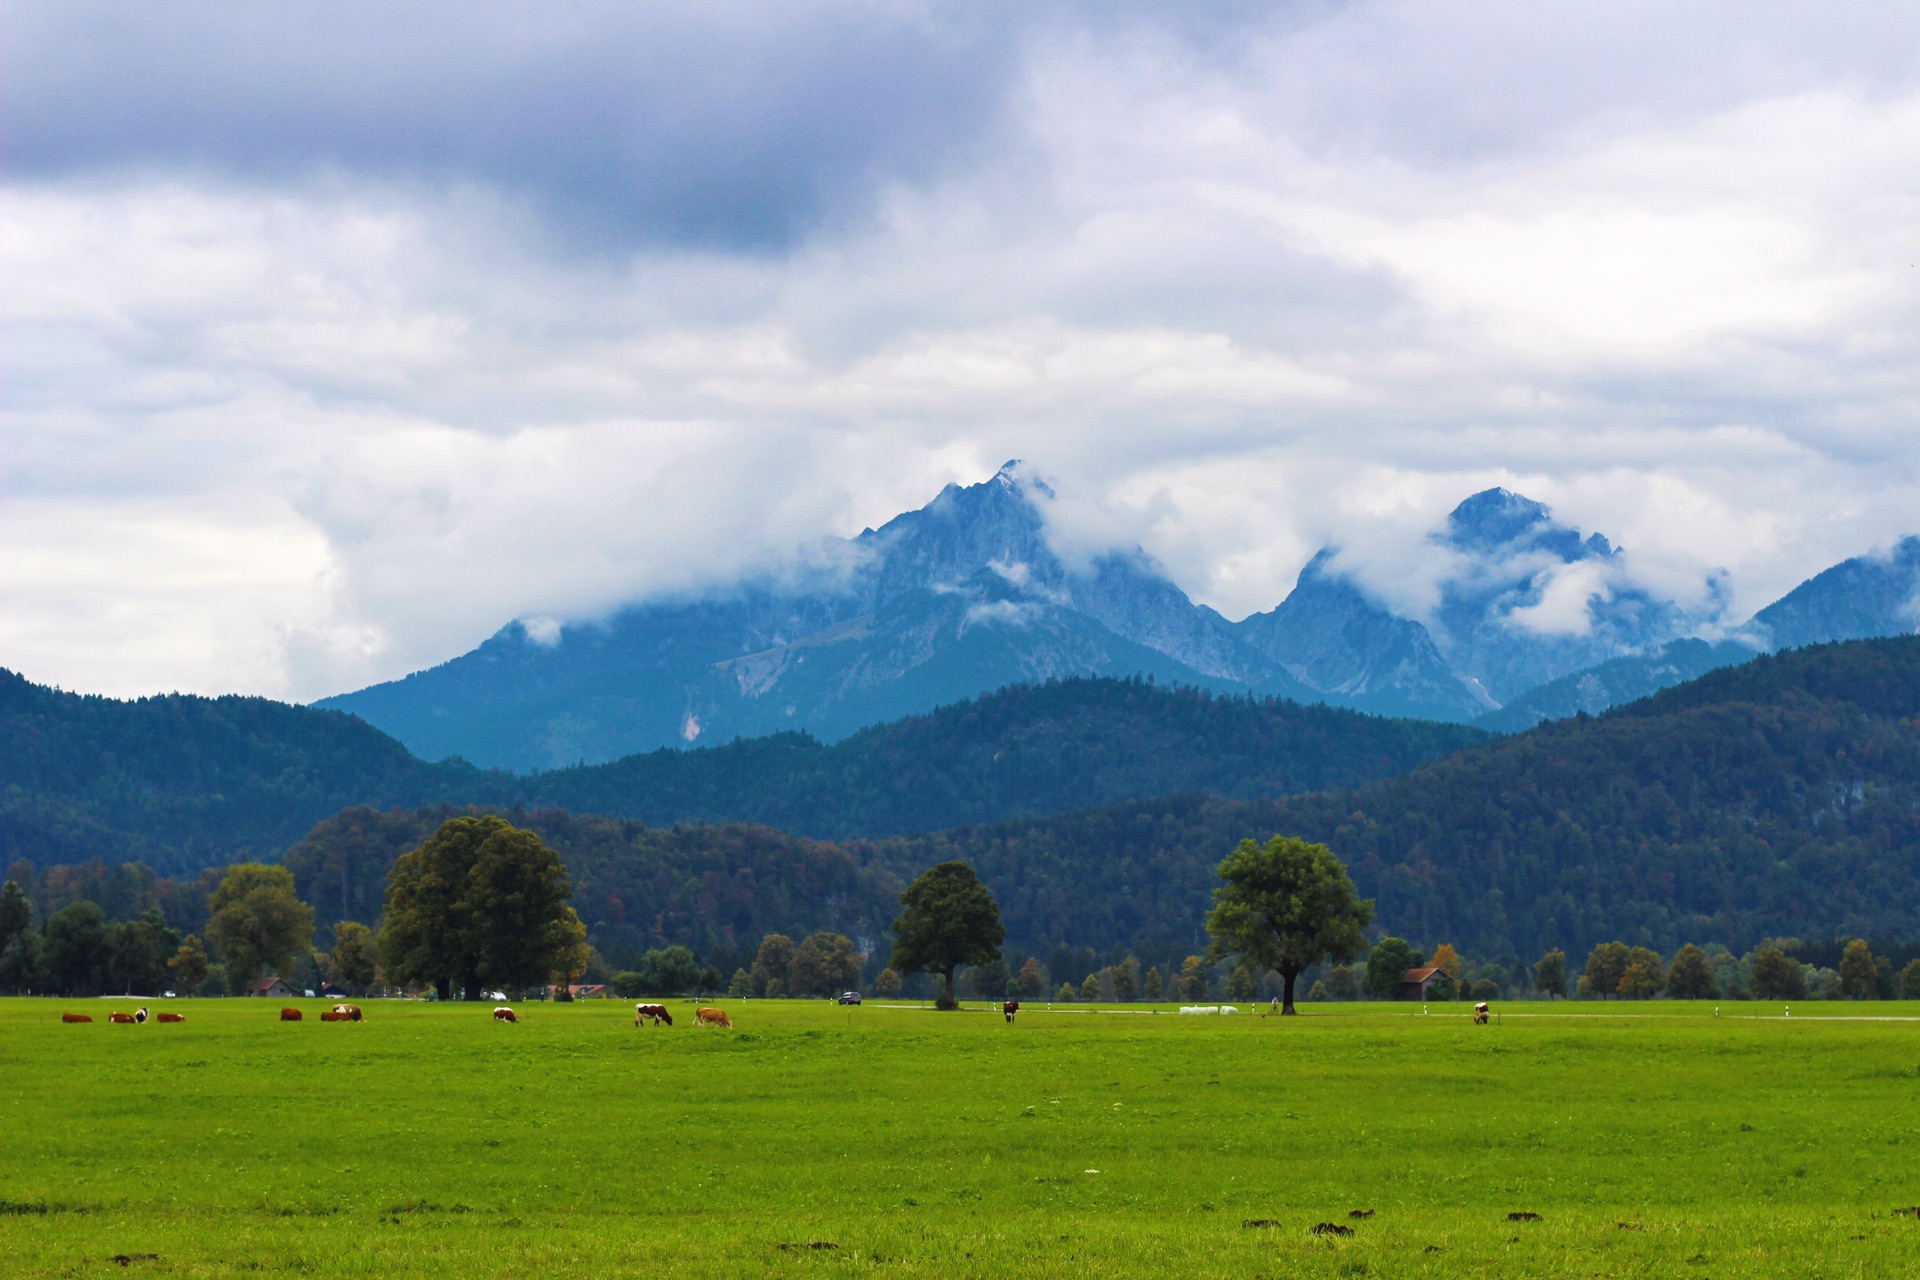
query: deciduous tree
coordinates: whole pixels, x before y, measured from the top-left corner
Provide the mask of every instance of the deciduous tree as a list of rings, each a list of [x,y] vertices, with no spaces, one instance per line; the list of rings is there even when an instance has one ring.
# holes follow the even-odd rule
[[[922,873],[900,896],[905,911],[893,923],[895,942],[890,966],[903,975],[922,971],[944,975],[946,987],[937,1004],[944,1008],[958,1007],[953,984],[954,971],[962,965],[982,965],[997,958],[1006,934],[994,899],[966,862],[952,861],[939,864]]]
[[[1659,994],[1664,985],[1665,976],[1659,955],[1647,948],[1635,947],[1629,950],[1626,964],[1617,985],[1618,993],[1625,998],[1647,999]]]
[[[1720,996],[1718,984],[1706,952],[1696,944],[1686,944],[1677,951],[1668,970],[1666,989],[1668,996],[1677,999],[1710,999]]]
[[[796,947],[792,939],[782,933],[771,933],[763,937],[750,970],[755,995],[774,998],[787,994],[790,968]]]
[[[337,978],[357,994],[364,993],[377,979],[377,949],[372,929],[357,921],[341,921],[334,925],[334,945],[331,954],[332,967]]]
[[[1080,991],[1080,999],[1089,1002],[1097,1001],[1100,996],[1100,986],[1098,976],[1094,974],[1088,974],[1082,985]]]
[[[789,970],[790,989],[795,995],[829,996],[858,986],[865,961],[850,939],[837,933],[819,932],[809,936],[795,949]]]
[[[593,952],[587,943],[587,931],[571,904],[562,908],[561,916],[550,925],[549,937],[552,941],[552,981],[558,988],[557,998],[570,1001],[572,997],[570,989],[587,971],[594,962]]]
[[[1150,968],[1146,976],[1143,990],[1144,998],[1150,1002],[1156,1002],[1162,999],[1165,990],[1162,976],[1157,966]]]
[[[1214,891],[1215,905],[1206,922],[1213,939],[1209,958],[1237,955],[1247,964],[1279,971],[1284,984],[1283,1013],[1293,1014],[1295,981],[1299,973],[1323,960],[1348,961],[1362,953],[1365,928],[1372,918],[1372,901],[1360,899],[1343,865],[1326,846],[1276,834],[1265,846],[1246,838],[1216,870],[1225,883]]]
[[[1608,942],[1597,945],[1590,954],[1584,973],[1588,993],[1604,998],[1619,994],[1621,979],[1627,969],[1629,950],[1624,943]]]
[[[283,973],[312,948],[313,910],[298,899],[292,874],[284,867],[244,862],[228,868],[208,900],[209,918],[205,936],[219,949],[235,982],[249,982],[268,969]]]
[[[1402,939],[1397,937],[1387,937],[1373,947],[1369,953],[1366,966],[1365,986],[1368,994],[1376,999],[1394,999],[1398,994],[1400,985],[1408,969],[1421,967],[1423,956]]]
[[[1875,958],[1868,943],[1860,938],[1847,943],[1838,971],[1843,995],[1850,999],[1864,999],[1875,995],[1877,984]]]
[[[896,998],[900,995],[902,984],[900,975],[890,967],[886,967],[875,978],[875,995],[888,999]]]
[[[685,946],[673,945],[663,948],[651,949],[643,955],[636,972],[641,994],[678,995],[693,989],[700,977],[701,967],[694,953]]]
[[[1567,994],[1566,985],[1566,957],[1563,950],[1556,948],[1545,953],[1537,963],[1535,967],[1537,989],[1547,994],[1550,1000],[1556,997],[1565,998]]]
[[[1131,1002],[1137,997],[1139,984],[1137,960],[1130,956],[1114,968],[1113,980],[1116,999],[1121,1002]]]
[[[1910,962],[1901,972],[1899,989],[1901,998],[1907,1000],[1920,1000],[1920,958]]]
[[[104,915],[96,903],[83,900],[72,903],[49,916],[43,931],[42,961],[46,974],[54,989],[69,995],[92,995],[100,992],[108,953],[108,946]]]
[[[1804,974],[1800,965],[1776,946],[1764,945],[1753,951],[1751,958],[1751,990],[1756,999],[1768,1000],[1804,998],[1806,991]]]
[[[1036,957],[1029,956],[1022,965],[1015,982],[1015,989],[1022,998],[1037,999],[1044,995],[1046,987],[1046,977]]]

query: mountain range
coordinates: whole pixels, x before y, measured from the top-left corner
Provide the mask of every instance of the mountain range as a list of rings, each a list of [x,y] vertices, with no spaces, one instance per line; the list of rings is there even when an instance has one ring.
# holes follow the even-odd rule
[[[1343,569],[1339,548],[1322,549],[1278,607],[1234,622],[1191,600],[1140,547],[1110,551],[1081,562],[1060,555],[1048,533],[1052,489],[1014,461],[982,484],[946,487],[930,504],[828,548],[807,565],[693,596],[647,600],[602,621],[559,626],[513,621],[473,651],[432,669],[317,703],[362,717],[428,760],[457,756],[485,767],[543,770],[798,729],[824,741],[1015,683],[1074,676],[1143,676],[1202,689],[1323,703],[1383,715],[1476,723],[1501,731],[1610,705],[1777,647],[1913,632],[1920,621],[1920,538],[1907,538],[1886,557],[1858,557],[1816,576],[1736,630],[1636,586],[1624,553],[1602,536],[1561,525],[1544,505],[1500,488],[1471,495],[1431,538],[1449,566],[1429,617],[1399,615]]]

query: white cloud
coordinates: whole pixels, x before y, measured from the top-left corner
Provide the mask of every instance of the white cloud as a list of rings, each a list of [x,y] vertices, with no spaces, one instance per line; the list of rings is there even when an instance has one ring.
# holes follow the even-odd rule
[[[1845,6],[1811,19],[1795,8],[1371,4],[1259,20],[1252,31],[1173,26],[1159,11],[1044,9],[995,33],[945,32],[910,5],[887,10],[909,44],[980,95],[913,165],[903,135],[857,143],[873,166],[800,209],[730,210],[727,235],[704,236],[625,187],[579,216],[632,206],[634,226],[574,244],[579,223],[550,213],[579,184],[469,148],[448,161],[408,160],[362,129],[326,163],[187,162],[180,139],[149,136],[147,160],[106,163],[101,138],[12,173],[0,195],[0,300],[8,351],[0,436],[0,663],[74,687],[128,694],[168,687],[313,697],[446,659],[510,620],[590,621],[628,599],[777,568],[1019,456],[1056,486],[1049,530],[1074,557],[1138,540],[1196,597],[1235,617],[1276,604],[1319,545],[1379,597],[1423,617],[1451,561],[1427,536],[1463,495],[1502,483],[1627,546],[1625,579],[1706,609],[1717,569],[1737,619],[1831,562],[1914,531],[1919,508],[1920,276],[1910,248],[1920,209],[1920,90],[1909,18]],[[276,106],[290,155],[340,124],[290,91]],[[687,166],[649,154],[650,173],[707,174],[718,134],[673,133]],[[1569,575],[1528,620],[1564,628],[1580,584]],[[543,52],[592,45],[592,14]],[[782,178],[753,199],[800,199]]]

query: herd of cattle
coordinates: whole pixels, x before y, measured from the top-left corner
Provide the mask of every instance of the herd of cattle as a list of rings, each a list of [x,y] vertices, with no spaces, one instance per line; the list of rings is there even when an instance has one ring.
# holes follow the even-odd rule
[[[641,1003],[635,1006],[635,1027],[649,1021],[654,1025],[673,1025],[672,1015],[665,1005]],[[324,1022],[361,1022],[364,1013],[357,1004],[342,1003],[322,1012],[319,1019]],[[731,1028],[732,1024],[725,1010],[714,1007],[700,1007],[695,1010],[698,1025]],[[132,1013],[114,1012],[107,1014],[109,1023],[143,1024],[149,1020],[149,1009],[142,1007]],[[516,1024],[519,1020],[515,1010],[507,1006],[496,1006],[492,1012],[493,1021]],[[302,1010],[283,1006],[278,1014],[280,1022],[299,1022],[303,1020]],[[91,1015],[67,1012],[62,1014],[62,1023],[93,1023]],[[155,1020],[165,1023],[185,1022],[185,1014],[160,1012]]]

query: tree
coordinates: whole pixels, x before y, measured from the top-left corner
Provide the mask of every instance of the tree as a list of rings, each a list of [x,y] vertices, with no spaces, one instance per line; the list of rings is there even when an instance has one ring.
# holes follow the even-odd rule
[[[1366,968],[1365,987],[1368,994],[1376,999],[1392,999],[1397,997],[1401,983],[1407,971],[1421,966],[1423,956],[1412,949],[1406,941],[1397,937],[1387,937],[1373,947],[1368,956]]]
[[[1644,999],[1657,995],[1664,987],[1665,977],[1659,955],[1647,948],[1635,947],[1628,952],[1627,962],[1616,987],[1622,997]]]
[[[1755,998],[1765,1000],[1804,998],[1806,993],[1805,980],[1801,966],[1776,946],[1762,945],[1751,956],[1751,989]]]
[[[809,936],[795,949],[789,972],[790,989],[797,995],[829,996],[858,987],[865,962],[850,939],[837,933],[819,932]]]
[[[445,821],[421,846],[397,859],[388,875],[385,916],[379,948],[392,981],[433,983],[441,999],[451,999],[457,990],[468,1000],[480,1000],[489,985],[518,989],[536,985],[563,966],[562,948],[571,945],[572,927],[580,922],[568,904],[571,888],[557,854],[532,833],[493,816],[465,817]]]
[[[1247,838],[1216,869],[1224,884],[1214,890],[1215,905],[1206,922],[1213,939],[1208,958],[1239,955],[1245,963],[1278,971],[1284,983],[1283,1014],[1293,1014],[1295,981],[1299,973],[1325,959],[1349,962],[1364,950],[1364,930],[1373,917],[1373,901],[1360,899],[1343,865],[1326,846],[1276,834],[1264,847]]]
[[[1900,998],[1908,1000],[1920,999],[1920,958],[1910,962],[1902,971],[1900,977]]]
[[[636,974],[639,990],[636,994],[675,995],[691,990],[699,980],[701,967],[693,952],[685,946],[673,945],[665,948],[651,949],[642,956]]]
[[[551,943],[552,982],[558,987],[556,999],[570,1001],[572,997],[570,988],[594,963],[593,953],[587,942],[587,932],[573,907],[567,905],[562,907],[562,914],[549,928]]]
[[[1597,945],[1590,954],[1584,973],[1588,992],[1604,998],[1617,994],[1628,963],[1629,949],[1621,942],[1609,942]]]
[[[952,861],[939,864],[922,873],[900,896],[905,911],[893,923],[894,943],[891,966],[903,975],[923,971],[945,976],[945,990],[938,1002],[940,1008],[957,1008],[953,984],[954,971],[962,965],[982,965],[999,957],[999,948],[1006,935],[995,900],[965,861]]]
[[[1677,951],[1668,970],[1666,988],[1667,994],[1674,999],[1710,999],[1719,997],[1719,987],[1706,952],[1696,944],[1686,944]]]
[[[1457,950],[1450,944],[1441,942],[1436,948],[1427,963],[1431,967],[1438,968],[1457,981],[1461,978],[1462,962]]]
[[[785,934],[773,933],[764,936],[750,970],[755,995],[774,998],[787,994],[790,968],[795,951],[793,940]]]
[[[1097,1001],[1100,997],[1099,977],[1095,974],[1088,974],[1080,989],[1080,999],[1090,1002]]]
[[[96,994],[100,991],[108,950],[104,913],[92,901],[81,900],[52,913],[43,930],[42,963],[53,987],[68,995]]]
[[[250,982],[268,969],[283,972],[312,947],[313,909],[298,899],[292,874],[284,867],[242,862],[229,868],[208,900],[209,916],[205,937],[220,950],[236,983]]]
[[[716,966],[709,964],[703,968],[698,983],[697,990],[704,992],[718,992],[721,987],[721,978]]]
[[[1015,981],[1015,989],[1020,997],[1028,999],[1038,999],[1044,994],[1046,987],[1046,978],[1037,958],[1029,956],[1022,966]]]
[[[743,967],[737,967],[728,987],[727,994],[734,998],[745,998],[752,994],[751,978],[747,970]]]
[[[1556,948],[1545,953],[1535,966],[1537,988],[1548,995],[1550,1002],[1554,997],[1565,998],[1567,994],[1566,985],[1566,956],[1563,950]]]
[[[334,925],[334,946],[331,954],[332,964],[337,979],[347,984],[356,994],[363,993],[377,979],[377,948],[372,930],[364,924],[353,921],[341,921]]]
[[[1113,980],[1116,999],[1121,1002],[1133,1002],[1139,993],[1138,962],[1130,956],[1113,969]]]
[[[1144,999],[1150,1002],[1156,1002],[1161,1000],[1164,994],[1164,981],[1157,966],[1150,968],[1146,976],[1143,989]]]
[[[1069,982],[1063,982],[1055,995],[1055,999],[1062,1002],[1074,1002],[1078,997],[1077,989]]]
[[[1838,971],[1843,995],[1850,999],[1862,999],[1875,995],[1878,977],[1874,957],[1869,944],[1864,939],[1854,939],[1847,944]]]
[[[1236,966],[1229,975],[1226,986],[1226,995],[1233,1000],[1248,1000],[1253,998],[1257,989],[1257,983],[1251,968],[1243,961],[1240,965]]]
[[[0,889],[0,953],[4,952],[15,939],[33,927],[33,911],[31,902],[20,884],[9,878]]]
[[[166,986],[167,973],[166,962],[181,943],[180,934],[168,926],[157,908],[150,908],[139,920],[115,922],[107,927],[108,954],[106,965],[106,987],[124,994],[156,994]]]
[[[887,966],[878,974],[875,981],[875,994],[882,998],[890,999],[899,997],[902,987],[901,976],[893,969]]]
[[[1474,981],[1466,997],[1476,1001],[1487,1001],[1500,999],[1502,993],[1499,985],[1495,980],[1488,978],[1482,978]]]
[[[182,942],[172,958],[166,962],[175,979],[177,988],[183,995],[191,995],[199,991],[206,982],[209,971],[209,959],[203,944],[197,936],[189,934]]]
[[[1359,999],[1361,990],[1359,977],[1350,965],[1333,965],[1329,970],[1326,979],[1328,993],[1331,1000],[1339,1002],[1352,1002]]]
[[[1326,1002],[1331,998],[1324,980],[1316,980],[1307,996],[1308,1002]]]
[[[1004,999],[1010,987],[1012,979],[1004,959],[996,956],[992,961],[972,968],[968,975],[969,985],[974,995],[980,998],[995,999]]]

